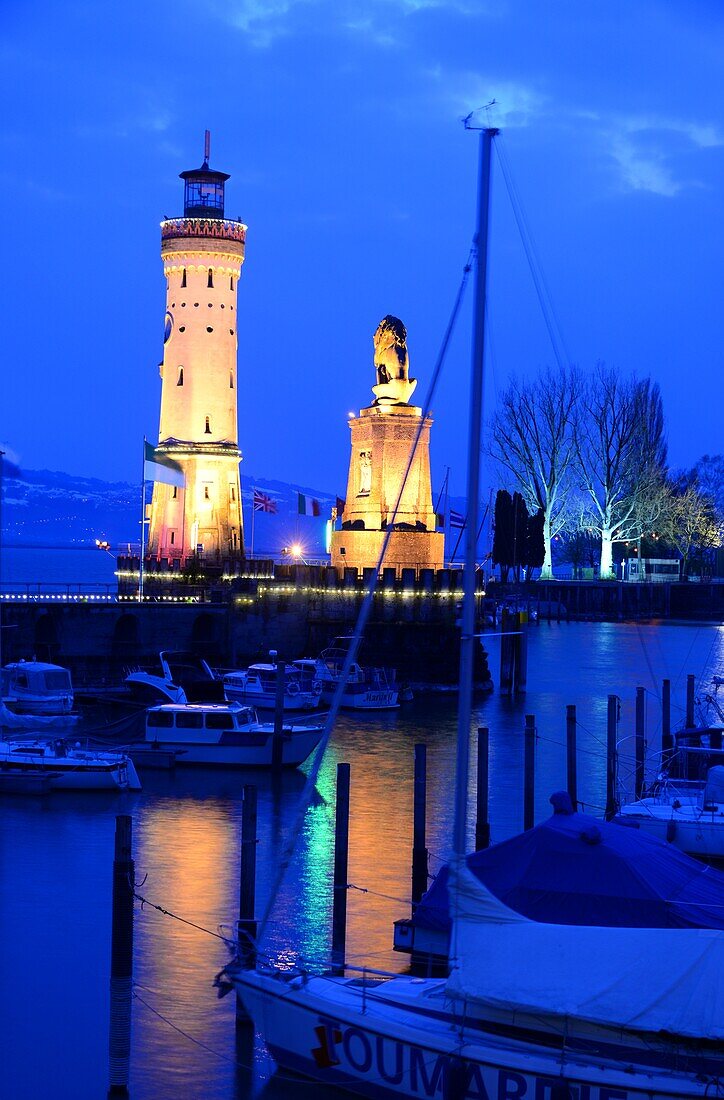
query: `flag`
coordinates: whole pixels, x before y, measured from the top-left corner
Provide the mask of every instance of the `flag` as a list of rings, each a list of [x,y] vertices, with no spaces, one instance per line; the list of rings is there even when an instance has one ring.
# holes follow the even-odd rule
[[[319,501],[298,492],[298,515],[320,516],[321,510]]]
[[[144,441],[144,466],[143,473],[144,479],[183,488],[185,484],[185,475],[181,465],[152,446],[148,441]]]
[[[268,495],[254,488],[253,495],[253,510],[272,514],[276,514],[278,511],[277,503]]]
[[[337,497],[336,500],[336,508],[337,516],[341,517],[345,507],[345,500],[341,498]]]
[[[451,509],[449,514],[450,526],[452,528],[463,529],[466,524],[466,519],[464,515],[452,509]]]

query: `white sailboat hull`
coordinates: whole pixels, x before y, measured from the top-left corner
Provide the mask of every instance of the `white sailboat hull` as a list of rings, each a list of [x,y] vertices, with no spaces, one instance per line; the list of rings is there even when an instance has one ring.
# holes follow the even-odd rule
[[[449,1003],[442,998],[431,1006],[429,991],[440,983],[400,977],[364,991],[360,982],[342,978],[290,979],[255,971],[237,971],[231,978],[256,1026],[279,1066],[368,1097],[456,1097],[460,1100],[644,1100],[683,1100],[687,1098],[724,1096],[724,1081],[703,1074],[632,1065],[627,1059],[611,1060],[600,1054],[566,1053],[488,1033],[469,1025],[461,1029],[461,1015],[451,1016]]]

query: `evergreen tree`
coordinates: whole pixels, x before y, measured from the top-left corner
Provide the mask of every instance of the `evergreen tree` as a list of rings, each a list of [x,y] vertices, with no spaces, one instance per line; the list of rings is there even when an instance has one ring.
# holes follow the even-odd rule
[[[513,514],[513,501],[507,490],[502,489],[497,492],[496,496],[494,518],[494,532],[492,552],[492,560],[494,565],[499,565],[501,573],[501,582],[507,581],[508,571],[513,560],[514,521]]]
[[[529,570],[542,568],[544,563],[546,550],[544,535],[545,513],[541,507],[534,515],[530,516],[527,525],[525,563]]]
[[[510,562],[515,572],[516,580],[520,580],[520,573],[521,567],[527,564],[526,554],[527,550],[527,532],[529,516],[525,501],[520,493],[514,492],[512,500],[512,526],[513,530],[512,545],[512,555]]]

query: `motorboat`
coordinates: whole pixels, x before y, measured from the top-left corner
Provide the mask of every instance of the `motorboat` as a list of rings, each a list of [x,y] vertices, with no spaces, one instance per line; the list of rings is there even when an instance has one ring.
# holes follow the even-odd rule
[[[268,663],[254,663],[246,670],[228,672],[223,675],[224,691],[228,701],[252,705],[259,709],[275,709],[276,703],[278,662],[276,651],[270,651]],[[316,709],[319,705],[322,688],[321,682],[315,677],[309,683],[303,682],[301,670],[291,664],[284,664],[285,686],[283,710],[290,712]]]
[[[74,697],[70,673],[67,669],[54,664],[31,660],[10,663],[2,668],[0,694],[5,705],[11,712],[18,714],[46,716],[69,715],[73,709]]]
[[[271,767],[274,763],[274,748],[275,728],[273,723],[260,723],[254,708],[236,703],[217,704],[209,703],[165,704],[150,708],[146,716],[146,744],[155,749],[178,752],[177,764],[182,765],[218,765],[236,767]],[[282,766],[296,767],[303,763],[319,744],[323,727],[318,724],[302,723],[283,726],[281,735],[280,762]]]
[[[141,790],[141,785],[133,763],[127,754],[82,748],[80,744],[72,744],[66,739],[26,739],[18,741],[0,741],[0,777],[27,777],[35,783],[41,775],[48,778],[51,790]]]
[[[343,709],[364,710],[379,710],[396,708],[399,704],[399,688],[397,684],[395,670],[381,667],[363,667],[355,661],[350,666],[340,705]],[[331,645],[323,650],[317,659],[304,658],[294,661],[293,665],[308,679],[317,679],[321,685],[321,701],[326,704],[331,704],[341,679],[351,640],[349,636],[342,636],[334,639]]]
[[[465,857],[468,868],[500,901],[531,919],[556,924],[595,925],[611,927],[700,927],[724,929],[724,873],[704,864],[642,830],[575,812],[568,792],[556,792],[550,799],[555,811],[550,818],[520,834]],[[419,903],[413,906],[412,918],[394,922],[394,949],[442,963],[447,962],[451,924],[448,888],[448,867],[444,865]]]
[[[467,538],[461,631],[459,704],[453,825],[449,880],[452,919],[449,978],[441,980],[387,975],[357,957],[353,966],[337,954],[331,964],[295,955],[293,938],[263,951],[269,902],[252,952],[240,942],[236,959],[216,977],[220,994],[235,990],[272,1057],[281,1068],[368,1097],[432,1097],[492,1100],[685,1100],[724,1095],[724,930],[693,928],[641,928],[564,925],[533,921],[502,903],[466,866],[467,806],[475,640],[475,592],[476,538]],[[488,186],[492,139],[498,131],[486,126],[481,132],[473,356],[467,497],[468,531],[477,532],[482,414]],[[387,545],[384,541],[378,558],[381,565]]]
[[[124,683],[133,700],[148,705],[161,704],[165,702],[184,704],[193,701],[224,701],[224,685],[203,658],[191,652],[165,650],[160,652],[158,663],[152,666],[136,668],[128,671]]]
[[[669,842],[688,854],[708,859],[724,860],[724,765],[719,764],[709,768],[706,780],[703,784],[695,780],[678,779],[662,773],[641,798],[621,807],[614,820],[633,825],[653,836]]]

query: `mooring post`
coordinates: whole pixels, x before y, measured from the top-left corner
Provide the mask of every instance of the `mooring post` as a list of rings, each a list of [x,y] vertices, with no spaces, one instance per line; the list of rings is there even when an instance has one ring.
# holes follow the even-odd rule
[[[501,618],[500,683],[500,694],[512,694],[514,689],[515,644],[516,638],[512,633],[515,628],[516,617],[513,613],[503,607]]]
[[[577,789],[577,722],[575,705],[566,705],[566,752],[567,774],[567,790],[575,812],[578,806]]]
[[[128,1097],[128,1087],[131,1039],[131,1015],[135,871],[132,856],[132,818],[128,815],[118,815],[116,819],[113,872],[110,995],[109,1061],[109,1097]]]
[[[286,663],[277,658],[276,667],[276,687],[275,698],[274,729],[272,745],[272,769],[277,772],[281,769],[283,761],[284,715],[284,704],[286,688]]]
[[[694,711],[695,699],[695,676],[691,674],[687,675],[686,698],[686,710],[685,729],[693,729],[695,726],[695,715]]]
[[[475,843],[476,851],[487,848],[490,844],[490,825],[488,817],[489,807],[489,731],[487,727],[478,728],[477,752],[477,775]]]
[[[606,803],[605,816],[606,820],[612,820],[616,813],[616,781],[617,759],[617,728],[618,698],[614,695],[609,695],[607,713],[607,758],[606,781]]]
[[[428,875],[428,851],[426,847],[426,744],[416,744],[414,748],[414,792],[413,825],[412,880],[413,917],[414,907],[420,900],[427,889]]]
[[[645,689],[639,686],[636,690],[635,725],[635,795],[638,800],[642,797],[644,785],[645,743]]]
[[[524,766],[524,831],[533,828],[534,822],[534,784],[535,750],[536,728],[534,715],[525,715]]]
[[[515,693],[526,691],[527,683],[528,648],[528,632],[529,616],[527,610],[516,613],[515,619],[517,634],[513,651],[515,655],[514,678],[514,689]]]
[[[239,893],[239,917],[237,925],[237,949],[239,958],[247,969],[253,969],[256,963],[256,948],[257,922],[255,918],[255,898],[257,843],[257,786],[250,784],[245,784],[242,793],[241,846]],[[237,1018],[246,1018],[247,1016],[237,992]]]
[[[348,876],[349,810],[350,804],[350,763],[338,763],[337,770],[335,831],[333,908],[332,921],[332,975],[344,976],[346,944],[346,919]]]
[[[671,734],[671,683],[670,679],[664,679],[662,685],[662,764],[665,768],[668,765],[669,759],[674,746]]]

